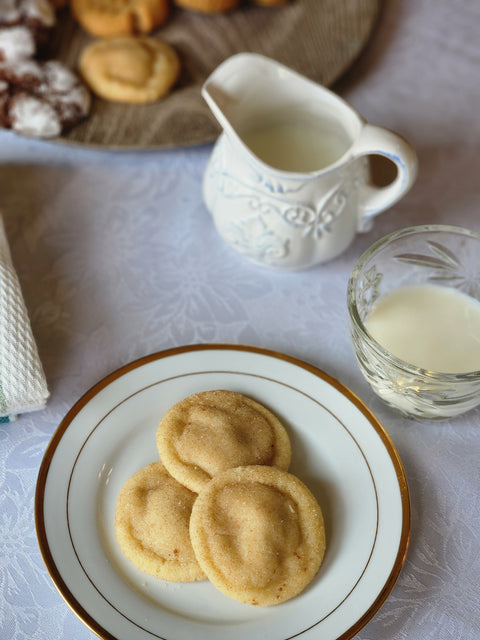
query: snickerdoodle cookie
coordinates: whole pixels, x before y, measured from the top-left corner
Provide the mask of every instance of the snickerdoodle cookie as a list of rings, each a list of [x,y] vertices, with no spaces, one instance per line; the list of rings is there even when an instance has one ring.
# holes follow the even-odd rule
[[[322,511],[311,491],[294,475],[278,468],[265,466],[249,466],[230,469],[214,477],[200,493],[193,506],[190,524],[190,536],[198,562],[211,582],[224,594],[244,603],[262,606],[276,605],[298,595],[314,578],[322,562],[325,549],[325,533]]]
[[[291,447],[288,433],[278,418],[267,408],[242,394],[225,390],[214,390],[194,394],[184,399],[169,409],[160,422],[157,431],[157,445],[160,457],[168,471],[181,483],[193,491],[199,492],[214,476],[228,468],[255,464],[277,466],[283,469],[288,469],[291,457]]]
[[[169,0],[71,0],[71,7],[73,15],[82,27],[91,34],[100,37],[110,37],[118,35],[125,35],[148,34],[166,22],[169,11]]]
[[[141,104],[154,102],[164,97],[172,88],[179,76],[181,66],[179,57],[174,48],[162,40],[144,36],[117,36],[119,37],[98,40],[93,42],[84,49],[80,57],[78,66],[81,76],[93,92],[100,97],[110,101]]]
[[[156,577],[175,582],[191,582],[205,578],[193,552],[189,534],[189,522],[192,506],[197,496],[174,480],[167,472],[161,462],[154,462],[141,469],[128,479],[120,491],[116,506],[115,521],[115,530],[118,542],[124,554],[141,570]]]

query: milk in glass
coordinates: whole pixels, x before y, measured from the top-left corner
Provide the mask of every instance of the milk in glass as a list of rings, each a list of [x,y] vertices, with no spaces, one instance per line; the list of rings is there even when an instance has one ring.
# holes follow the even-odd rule
[[[395,356],[409,363],[421,368],[444,373],[463,373],[480,370],[480,302],[458,290],[438,285],[423,284],[401,287],[388,293],[375,304],[365,320],[365,326],[373,338]]]

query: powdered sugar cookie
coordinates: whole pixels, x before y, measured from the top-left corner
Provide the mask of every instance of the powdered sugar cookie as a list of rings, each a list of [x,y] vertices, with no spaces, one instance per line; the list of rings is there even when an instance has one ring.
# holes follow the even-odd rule
[[[190,524],[190,536],[198,562],[209,579],[222,593],[246,604],[265,606],[279,604],[299,594],[314,578],[323,560],[325,549],[325,533],[322,511],[311,491],[295,476],[278,468],[265,466],[250,466],[230,469],[213,478],[200,493],[193,506]]]
[[[0,61],[10,61],[29,58],[34,56],[36,52],[36,43],[32,32],[26,26],[18,25],[20,26],[0,27]]]
[[[291,457],[291,447],[288,434],[279,419],[265,407],[244,395],[232,391],[222,390],[214,390],[191,395],[175,405],[165,414],[157,429],[157,445],[160,457],[168,470],[177,480],[192,490],[199,492],[214,476],[228,468],[253,464],[274,465],[284,469],[288,469]]]
[[[197,496],[174,480],[168,473],[160,462],[154,462],[135,473],[122,487],[117,501],[115,519],[115,529],[118,542],[124,554],[141,570],[156,577],[171,581],[186,582],[201,580],[205,577],[197,562],[191,544],[189,532],[189,521],[193,504]]]
[[[158,39],[146,37],[121,36],[114,38],[99,40],[87,46],[82,53],[79,62],[79,70],[84,80],[94,93],[107,100],[130,103],[149,103],[159,100],[168,93],[178,78],[180,71],[180,60],[175,50],[169,44]]]
[[[0,5],[0,28],[21,26],[26,28],[30,33],[37,47],[46,43],[52,29],[56,23],[56,18],[55,11],[49,0],[1,0]]]
[[[88,114],[90,106],[90,94],[78,77],[60,62],[54,60],[43,63],[30,59],[0,62],[0,127],[8,128],[22,135],[45,138],[58,136],[62,131],[74,125]]]

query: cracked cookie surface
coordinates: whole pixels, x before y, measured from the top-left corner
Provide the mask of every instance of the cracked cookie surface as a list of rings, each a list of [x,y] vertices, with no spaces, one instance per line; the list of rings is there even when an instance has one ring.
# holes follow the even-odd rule
[[[10,129],[22,135],[45,138],[57,136],[87,116],[90,109],[90,94],[78,77],[59,61],[38,62],[32,59],[17,59],[0,63],[0,127]]]

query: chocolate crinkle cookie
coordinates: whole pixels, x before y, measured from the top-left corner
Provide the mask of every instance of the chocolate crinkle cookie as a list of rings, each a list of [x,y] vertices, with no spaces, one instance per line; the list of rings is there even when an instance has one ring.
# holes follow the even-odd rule
[[[20,59],[26,59],[34,56],[36,52],[36,43],[32,32],[25,26],[19,25],[8,27],[0,27],[0,61],[8,61]]]
[[[53,60],[43,62],[28,59],[12,62],[0,62],[0,127],[12,130],[22,135],[42,138],[55,137],[85,117],[90,109],[90,93],[75,74],[59,61]]]
[[[29,41],[26,46],[34,51],[46,44],[56,22],[56,15],[54,7],[49,0],[0,0],[0,60],[11,59],[12,45],[14,52],[18,52],[18,46],[25,47],[25,40]],[[22,43],[17,46],[18,38],[22,38]],[[12,35],[12,28],[16,28]],[[25,58],[25,48],[23,54]],[[7,50],[4,49],[7,44]]]

